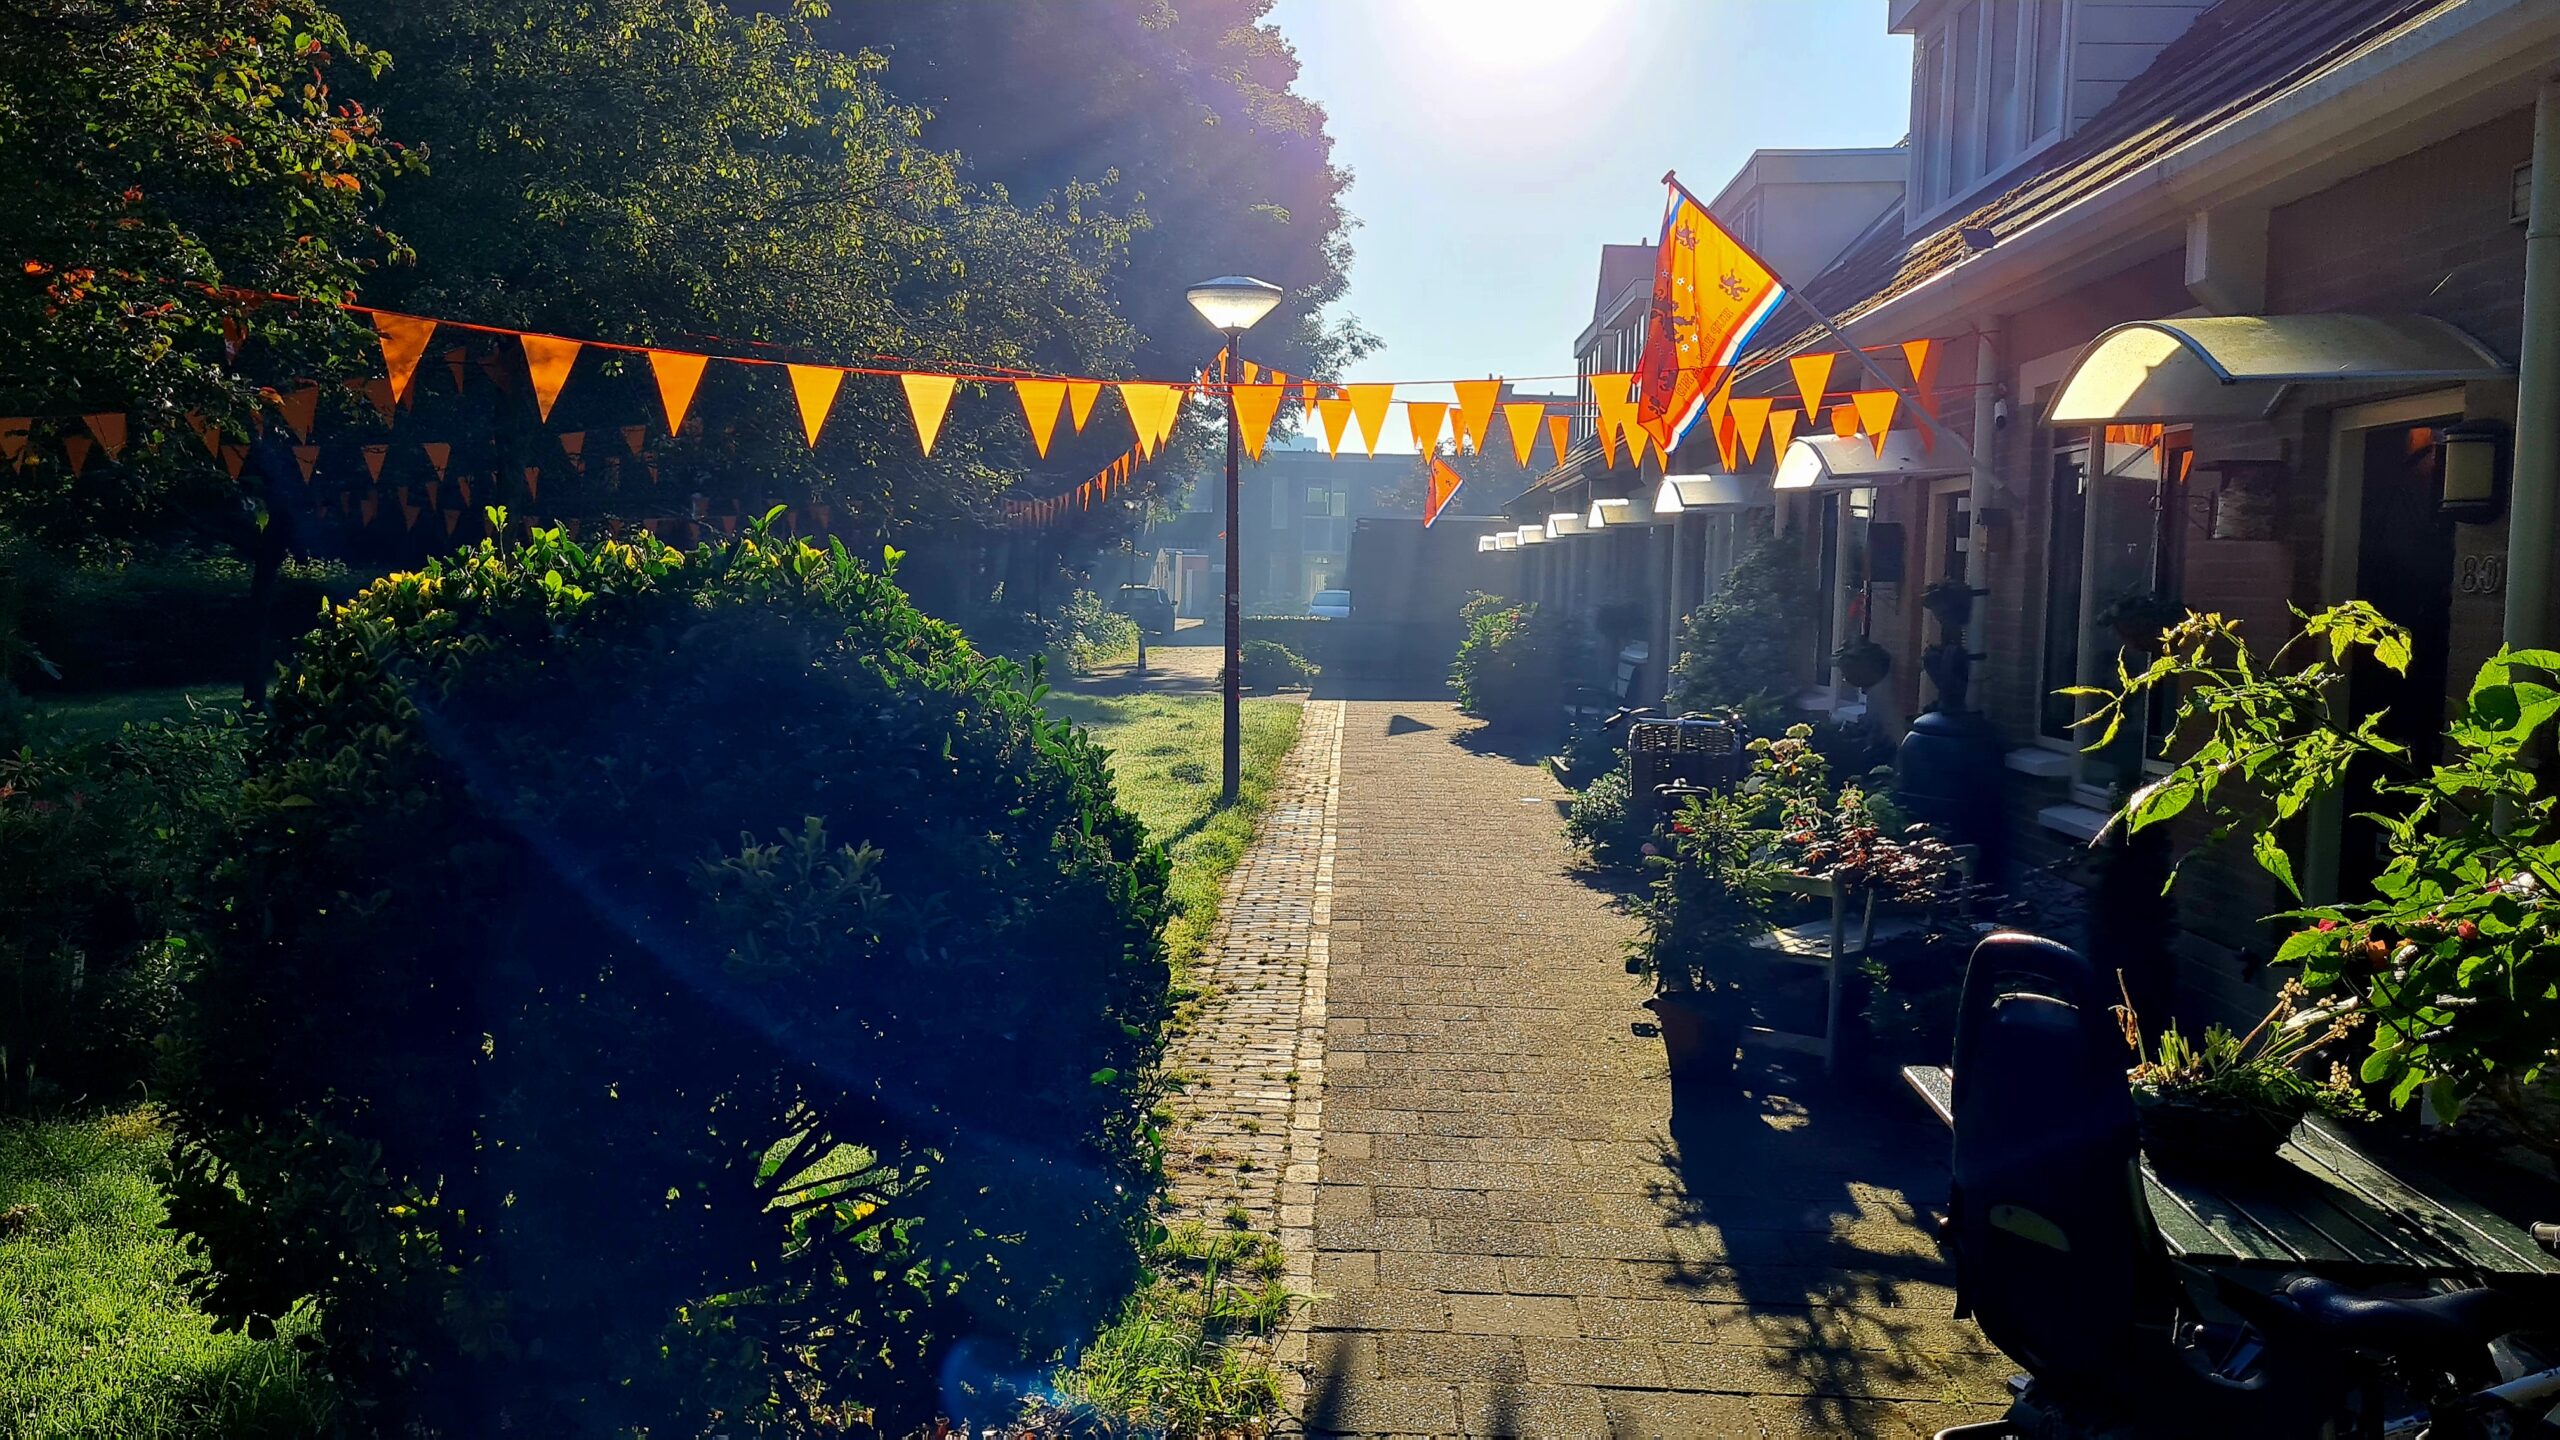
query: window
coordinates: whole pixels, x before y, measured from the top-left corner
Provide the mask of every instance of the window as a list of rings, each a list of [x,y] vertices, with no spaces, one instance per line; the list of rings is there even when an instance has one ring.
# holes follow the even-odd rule
[[[1956,0],[1917,40],[1912,104],[1914,223],[1931,217],[2060,135],[2064,120],[2066,6],[2063,0]]]
[[[2051,483],[2053,496],[2043,674],[2048,692],[2064,684],[2098,685],[2110,682],[2124,641],[2113,628],[2096,620],[2117,599],[2152,592],[2179,598],[2191,511],[2187,481],[2193,457],[2188,432],[2111,426],[2094,449],[2087,431],[2056,435]],[[2149,714],[2130,718],[2109,745],[2082,758],[2080,780],[2096,791],[2137,784],[2145,761],[2156,757],[2156,739],[2169,717],[2170,695],[2162,694]],[[2044,734],[2085,740],[2092,737],[2069,728],[2075,710],[2048,697],[2042,718]]]
[[[1330,503],[1330,493],[1328,487],[1319,484],[1308,486],[1306,490],[1306,513],[1310,515],[1323,515],[1329,513]]]

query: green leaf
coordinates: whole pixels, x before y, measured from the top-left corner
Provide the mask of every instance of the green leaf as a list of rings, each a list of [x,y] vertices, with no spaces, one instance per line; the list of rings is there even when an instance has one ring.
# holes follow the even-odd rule
[[[2253,837],[2252,852],[2259,865],[2282,884],[2297,902],[2302,898],[2288,855],[2271,830],[2261,830]]]
[[[1104,1067],[1093,1072],[1090,1078],[1092,1083],[1099,1085],[1108,1085],[1116,1083],[1120,1077],[1120,1073],[1116,1068]]]
[[[2124,813],[2132,829],[2137,831],[2173,818],[2189,807],[2197,793],[2195,783],[2182,772],[2174,772],[2142,787],[2127,802]]]
[[[2412,658],[2412,642],[2408,631],[2396,626],[2391,626],[2380,630],[2374,635],[2372,643],[2374,658],[2396,673],[2405,675]]]

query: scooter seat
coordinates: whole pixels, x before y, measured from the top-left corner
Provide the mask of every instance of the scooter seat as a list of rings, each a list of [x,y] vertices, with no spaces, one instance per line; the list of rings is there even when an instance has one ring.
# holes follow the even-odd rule
[[[2289,1311],[2316,1337],[2343,1348],[2395,1355],[2432,1356],[2474,1354],[2488,1342],[2522,1326],[2528,1318],[2526,1303],[2505,1292],[2488,1289],[2467,1289],[2419,1298],[2399,1298],[2368,1295],[2317,1277],[2298,1276],[2286,1282],[2273,1301]]]

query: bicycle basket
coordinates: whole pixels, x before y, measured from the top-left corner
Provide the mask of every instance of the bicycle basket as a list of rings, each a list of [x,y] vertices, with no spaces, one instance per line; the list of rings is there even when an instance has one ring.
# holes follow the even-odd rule
[[[1739,783],[1748,770],[1748,734],[1741,725],[1719,719],[1640,720],[1630,726],[1627,743],[1632,791],[1637,796],[1653,796],[1659,787],[1679,779],[1699,788],[1724,789]]]

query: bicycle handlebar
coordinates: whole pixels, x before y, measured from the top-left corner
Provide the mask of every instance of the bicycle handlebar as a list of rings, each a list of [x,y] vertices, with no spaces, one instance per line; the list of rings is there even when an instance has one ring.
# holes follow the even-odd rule
[[[2535,1223],[2530,1226],[2530,1232],[2535,1242],[2548,1253],[2560,1257],[2560,1224],[2548,1223]]]

